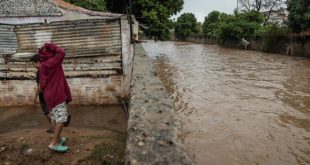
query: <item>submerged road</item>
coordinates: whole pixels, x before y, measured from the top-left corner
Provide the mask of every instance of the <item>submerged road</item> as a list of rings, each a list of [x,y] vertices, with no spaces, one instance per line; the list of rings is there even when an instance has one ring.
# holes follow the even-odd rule
[[[310,164],[310,58],[295,57],[251,51],[228,49],[215,46],[177,42],[160,42],[154,43],[150,42],[142,44],[146,51],[153,62],[158,75],[175,102],[175,109],[182,120],[183,128],[180,132],[180,138],[184,139],[188,153],[198,165],[209,164],[228,165],[254,164],[258,165],[273,164],[285,165],[300,164]]]

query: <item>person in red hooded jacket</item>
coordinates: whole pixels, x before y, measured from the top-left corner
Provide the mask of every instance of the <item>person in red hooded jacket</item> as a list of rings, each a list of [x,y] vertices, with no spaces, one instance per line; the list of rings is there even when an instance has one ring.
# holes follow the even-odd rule
[[[39,49],[40,63],[39,75],[40,83],[40,89],[44,96],[47,106],[50,111],[51,115],[51,119],[53,124],[55,135],[52,140],[48,147],[49,149],[60,152],[66,152],[68,149],[68,147],[64,145],[66,138],[60,138],[61,133],[68,116],[66,105],[71,101],[72,101],[70,89],[67,82],[62,65],[65,55],[65,51],[54,43],[46,43]]]

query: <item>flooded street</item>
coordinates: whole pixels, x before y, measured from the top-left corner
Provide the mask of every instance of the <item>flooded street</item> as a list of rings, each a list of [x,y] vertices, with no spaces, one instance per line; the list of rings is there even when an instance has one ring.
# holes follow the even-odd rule
[[[177,42],[162,42],[154,43],[150,42],[142,44],[151,59],[152,58],[158,75],[175,102],[175,109],[182,120],[183,129],[180,135],[188,148],[188,152],[197,164],[231,165],[252,164],[260,165],[271,164],[285,165],[300,164],[310,164],[310,58],[294,57],[257,52],[222,48],[215,46]]]

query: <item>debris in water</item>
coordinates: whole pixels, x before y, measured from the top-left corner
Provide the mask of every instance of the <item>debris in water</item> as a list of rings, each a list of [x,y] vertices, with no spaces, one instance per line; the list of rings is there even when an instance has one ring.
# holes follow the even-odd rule
[[[144,143],[140,141],[139,143],[138,141],[138,146],[144,146]]]
[[[31,155],[32,154],[34,150],[30,148],[26,150],[25,153],[27,155]]]
[[[6,150],[6,148],[5,147],[1,147],[0,150],[0,152],[2,152]]]
[[[130,161],[130,165],[136,165],[137,164],[137,160],[134,159]]]

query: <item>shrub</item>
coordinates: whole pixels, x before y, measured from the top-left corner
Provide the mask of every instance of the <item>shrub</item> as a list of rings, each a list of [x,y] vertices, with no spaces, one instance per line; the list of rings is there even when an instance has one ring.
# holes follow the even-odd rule
[[[287,37],[288,28],[283,26],[280,26],[276,24],[272,24],[267,26],[266,26],[265,30],[262,35],[263,43],[263,50],[267,52],[278,52],[278,50],[282,50],[282,48],[286,45],[284,45],[288,38]]]

